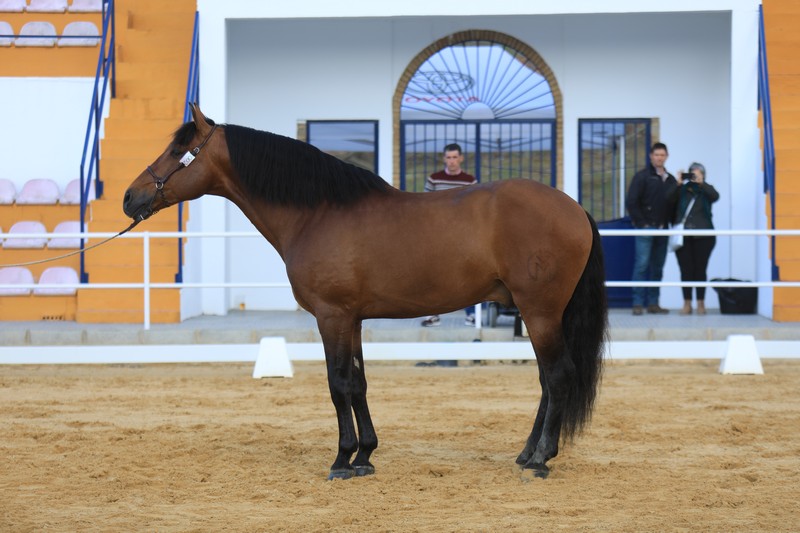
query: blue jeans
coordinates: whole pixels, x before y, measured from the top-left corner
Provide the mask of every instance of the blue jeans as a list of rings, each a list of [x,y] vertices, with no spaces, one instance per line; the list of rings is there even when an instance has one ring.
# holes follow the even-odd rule
[[[634,265],[632,281],[661,281],[667,252],[668,236],[635,236],[635,243]],[[632,302],[634,306],[642,306],[659,305],[660,287],[632,287]]]

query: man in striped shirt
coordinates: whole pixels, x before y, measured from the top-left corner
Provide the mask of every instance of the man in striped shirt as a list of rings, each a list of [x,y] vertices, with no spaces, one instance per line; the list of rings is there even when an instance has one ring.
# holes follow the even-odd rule
[[[460,145],[453,143],[445,146],[443,153],[444,169],[429,176],[425,185],[425,191],[440,191],[474,184],[478,182],[475,177],[463,171],[461,167],[464,159],[463,153]],[[438,315],[432,315],[422,321],[422,326],[426,327],[439,326],[441,322]],[[465,324],[474,326],[475,322],[474,307],[470,307],[465,310],[467,315],[465,320]],[[457,361],[439,362],[440,363],[454,363]]]
[[[446,146],[443,153],[444,169],[429,176],[426,181],[425,187],[425,191],[434,191],[445,190],[463,186],[475,184],[477,181],[475,177],[464,172],[461,167],[464,157],[460,145],[453,143]]]

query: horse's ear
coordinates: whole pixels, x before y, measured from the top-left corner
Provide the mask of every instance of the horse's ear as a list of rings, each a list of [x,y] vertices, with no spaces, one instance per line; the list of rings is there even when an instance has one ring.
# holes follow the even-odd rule
[[[196,103],[189,103],[190,107],[194,121],[199,130],[205,130],[213,122],[208,119],[202,112],[199,107]]]

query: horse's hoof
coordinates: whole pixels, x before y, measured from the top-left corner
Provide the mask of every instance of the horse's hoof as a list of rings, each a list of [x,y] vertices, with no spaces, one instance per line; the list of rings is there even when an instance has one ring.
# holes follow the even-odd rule
[[[542,464],[526,464],[522,471],[522,480],[527,482],[536,479],[545,479],[548,477],[550,469],[546,465]]]
[[[516,464],[521,466],[519,467],[524,467],[527,463],[530,458],[530,454],[521,453],[516,459]]]
[[[369,464],[370,465],[365,465],[355,466],[354,464],[355,477],[361,477],[369,475],[373,475],[375,473],[375,469],[373,465]]]
[[[328,477],[328,480],[341,479],[349,479],[354,477],[355,473],[354,469],[350,468],[346,469],[341,469],[331,470]]]

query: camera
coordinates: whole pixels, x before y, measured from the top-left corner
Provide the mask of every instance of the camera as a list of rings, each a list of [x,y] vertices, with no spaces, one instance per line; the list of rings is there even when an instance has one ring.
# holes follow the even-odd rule
[[[695,176],[693,173],[689,172],[690,173],[682,173],[680,178],[684,181],[693,181],[695,180]]]

